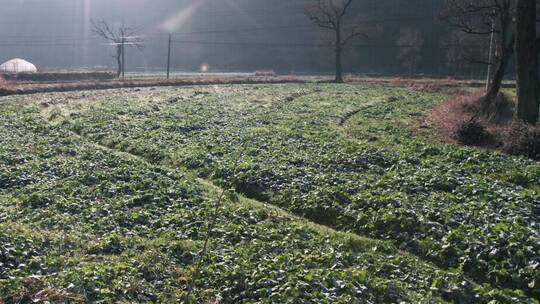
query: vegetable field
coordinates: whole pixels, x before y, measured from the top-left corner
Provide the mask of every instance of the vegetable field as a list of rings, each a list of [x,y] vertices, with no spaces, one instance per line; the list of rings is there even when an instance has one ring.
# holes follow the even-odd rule
[[[540,291],[540,163],[493,152],[436,143],[429,139],[429,130],[420,125],[421,118],[445,97],[403,89],[364,85],[284,84],[280,85],[230,85],[171,88],[126,89],[5,97],[0,99],[0,303],[57,302],[183,302],[192,282],[191,302],[212,303],[538,303]],[[212,221],[208,254],[202,258],[201,275],[194,276],[208,228]],[[216,218],[212,215],[222,189],[227,191]]]

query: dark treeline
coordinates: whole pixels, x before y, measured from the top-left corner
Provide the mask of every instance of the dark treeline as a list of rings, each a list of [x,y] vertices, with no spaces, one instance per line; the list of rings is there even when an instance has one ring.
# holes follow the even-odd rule
[[[168,31],[173,32],[172,65],[174,70],[195,71],[205,62],[214,71],[239,71],[272,70],[281,73],[331,73],[334,69],[332,42],[332,33],[316,26],[305,16],[304,7],[313,0],[212,0],[200,1],[144,0],[131,2],[128,6],[124,0],[83,0],[79,1],[57,0],[44,1],[29,0],[24,2],[16,1],[6,4],[0,14],[0,62],[15,57],[24,57],[43,69],[97,67],[115,68],[114,48],[91,33],[90,20],[105,20],[113,24],[122,24],[139,28],[144,35],[144,47],[141,51],[134,49],[126,51],[126,69],[133,71],[163,71],[166,62]],[[347,26],[360,25],[368,36],[353,40],[344,52],[344,73],[399,75],[427,75],[479,77],[486,73],[486,65],[470,62],[470,58],[487,59],[489,39],[468,36],[449,26],[442,18],[443,0],[355,0],[347,17]],[[29,16],[23,19],[15,16]]]

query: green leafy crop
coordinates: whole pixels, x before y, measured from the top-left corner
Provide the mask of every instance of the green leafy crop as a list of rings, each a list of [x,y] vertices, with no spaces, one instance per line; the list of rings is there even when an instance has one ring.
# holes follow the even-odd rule
[[[442,97],[401,89],[353,85],[306,85],[242,85],[169,89],[117,90],[96,92],[48,94],[4,99],[1,108],[0,192],[0,298],[9,303],[46,296],[53,301],[105,301],[169,302],[181,300],[194,269],[194,260],[204,237],[204,228],[216,197],[216,190],[200,177],[219,185],[234,182],[212,235],[211,250],[193,296],[202,302],[345,303],[405,302],[534,303],[540,291],[540,165],[536,162],[489,152],[431,143],[410,127]],[[248,142],[235,169],[238,145]]]

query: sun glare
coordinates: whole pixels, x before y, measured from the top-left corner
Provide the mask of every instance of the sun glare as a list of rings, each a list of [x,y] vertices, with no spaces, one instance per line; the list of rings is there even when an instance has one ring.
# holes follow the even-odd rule
[[[160,29],[167,32],[173,32],[179,30],[189,19],[197,10],[199,8],[207,1],[205,0],[197,0],[192,3],[186,7],[183,8],[175,14],[165,19],[160,25]]]
[[[209,71],[210,67],[207,63],[202,63],[200,66],[200,71],[203,73],[205,73]]]

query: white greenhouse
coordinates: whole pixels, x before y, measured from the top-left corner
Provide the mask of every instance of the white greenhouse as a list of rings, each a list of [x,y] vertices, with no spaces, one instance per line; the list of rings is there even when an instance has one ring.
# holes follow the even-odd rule
[[[37,69],[35,65],[25,60],[17,58],[10,60],[0,65],[0,72],[7,73],[20,73],[37,72]]]

